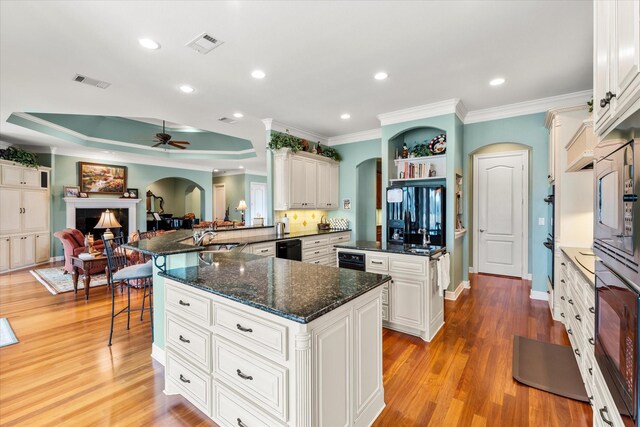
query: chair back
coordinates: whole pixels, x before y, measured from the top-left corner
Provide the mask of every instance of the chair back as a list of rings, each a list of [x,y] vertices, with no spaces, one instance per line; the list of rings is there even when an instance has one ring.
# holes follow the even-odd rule
[[[109,271],[113,273],[127,266],[128,262],[125,248],[122,247],[122,244],[126,243],[125,236],[120,235],[111,239],[107,239],[103,238]]]

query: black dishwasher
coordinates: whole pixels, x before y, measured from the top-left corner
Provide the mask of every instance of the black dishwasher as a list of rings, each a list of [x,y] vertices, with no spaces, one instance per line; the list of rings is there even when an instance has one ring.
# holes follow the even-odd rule
[[[366,267],[365,259],[365,254],[360,253],[342,252],[338,252],[338,264],[340,268],[344,268],[356,270],[361,271],[365,271]]]
[[[276,243],[276,257],[286,259],[300,261],[302,260],[301,241],[300,239],[291,239],[289,240],[280,241]]]

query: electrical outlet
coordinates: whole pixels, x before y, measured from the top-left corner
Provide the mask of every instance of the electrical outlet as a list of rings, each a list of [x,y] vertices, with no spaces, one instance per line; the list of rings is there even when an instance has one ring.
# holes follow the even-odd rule
[[[539,217],[538,220],[538,225],[543,226],[545,225],[545,218],[543,217]]]

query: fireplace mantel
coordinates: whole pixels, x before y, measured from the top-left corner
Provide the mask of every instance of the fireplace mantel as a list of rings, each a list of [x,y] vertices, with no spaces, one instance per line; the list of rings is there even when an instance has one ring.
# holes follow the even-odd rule
[[[64,197],[63,199],[66,204],[66,228],[75,228],[76,224],[76,209],[97,209],[120,208],[128,209],[129,213],[128,218],[128,226],[129,232],[137,231],[137,204],[143,199],[119,198],[110,198],[104,197],[100,198],[94,197],[90,198]]]

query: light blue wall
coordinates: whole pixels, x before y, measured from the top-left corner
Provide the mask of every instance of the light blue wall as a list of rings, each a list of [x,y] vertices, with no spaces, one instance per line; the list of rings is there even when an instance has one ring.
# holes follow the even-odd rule
[[[146,230],[146,206],[143,192],[151,183],[164,178],[175,177],[187,179],[200,186],[204,195],[204,207],[205,219],[210,219],[212,215],[212,196],[211,173],[209,172],[118,162],[104,161],[103,163],[121,165],[127,167],[127,188],[138,188],[142,199],[137,208],[137,229]],[[51,216],[52,232],[66,228],[66,207],[63,197],[63,186],[78,186],[77,162],[81,161],[102,163],[93,159],[56,155],[52,159],[51,164],[53,169],[52,176],[51,201]],[[52,236],[52,256],[63,256],[62,246],[58,240]]]
[[[332,146],[338,151],[342,159],[339,166],[340,176],[339,203],[340,209],[329,211],[329,217],[334,218],[344,218],[350,221],[353,232],[352,236],[358,236],[357,211],[357,196],[358,192],[357,181],[357,166],[364,161],[381,157],[381,140],[377,139]],[[351,199],[351,210],[343,210],[343,199]],[[373,196],[375,204],[375,191]],[[383,178],[383,188],[385,182]],[[375,216],[373,219],[375,223]]]
[[[464,207],[463,220],[465,225],[469,225],[472,214],[471,209],[472,180],[470,179],[472,154],[483,147],[499,143],[513,143],[520,144],[530,147],[529,225],[529,271],[532,275],[532,288],[537,291],[546,292],[547,260],[547,250],[542,244],[546,239],[549,221],[547,205],[543,201],[549,188],[547,179],[548,169],[548,130],[544,127],[545,113],[528,115],[465,125],[464,130],[463,158],[468,160],[463,162],[464,188]],[[467,233],[464,239],[464,257],[463,262],[464,268],[463,277],[467,278],[472,253],[470,246],[471,240]],[[546,218],[545,226],[539,226],[537,220],[540,216]]]
[[[376,219],[375,215],[376,209],[376,167],[377,159],[369,159],[357,166],[357,179],[356,214],[356,221],[358,228],[356,236],[357,240],[376,241]]]

